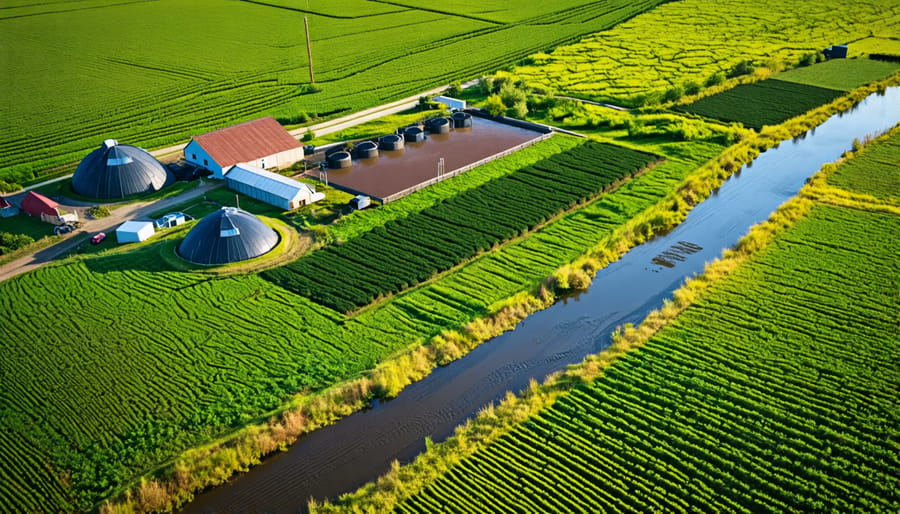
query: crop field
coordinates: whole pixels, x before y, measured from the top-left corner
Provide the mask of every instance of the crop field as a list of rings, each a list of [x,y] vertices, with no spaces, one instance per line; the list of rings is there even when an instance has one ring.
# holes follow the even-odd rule
[[[395,512],[465,511],[620,512],[690,512],[828,511],[895,512],[900,505],[896,481],[900,427],[895,393],[900,385],[895,314],[900,306],[895,281],[900,219],[896,215],[820,205],[748,262],[714,285],[712,290],[638,350],[622,357],[593,382],[575,385],[552,405],[455,464],[396,507]]]
[[[308,117],[350,112],[420,92],[454,80],[469,79],[520,60],[527,55],[573,41],[658,5],[663,0],[593,2],[586,0],[568,0],[541,8],[526,0],[480,4],[457,2],[452,13],[410,4],[350,0],[309,2],[309,18],[316,83],[310,86],[303,23],[306,0],[255,3],[218,0],[131,2],[93,0],[75,5],[70,2],[6,2],[0,16],[4,73],[16,77],[16,88],[5,88],[0,97],[0,109],[4,114],[0,132],[0,180],[26,182],[46,173],[59,173],[53,167],[77,161],[106,137],[150,148],[184,141],[196,134],[269,113],[286,123],[302,123]],[[484,9],[493,9],[495,18],[482,18]]]
[[[895,203],[900,203],[900,146],[900,132],[895,132],[891,137],[874,145],[868,146],[840,167],[836,173],[828,178],[828,182],[832,185],[855,192],[869,195]]]
[[[842,91],[775,79],[770,79],[759,82],[741,85],[718,94],[702,98],[690,104],[674,107],[674,111],[696,114],[725,121],[739,122],[748,127],[759,129],[766,125],[775,125],[827,103],[841,96]]]
[[[690,172],[722,150],[721,146],[693,141],[655,146],[668,159],[590,204],[547,225],[529,237],[492,251],[434,282],[419,287],[349,319],[254,275],[217,278],[167,269],[161,243],[78,258],[0,283],[0,310],[8,322],[0,324],[0,335],[6,343],[0,362],[0,388],[4,415],[0,417],[0,461],[18,463],[15,468],[1,467],[0,503],[14,510],[71,510],[74,504],[86,509],[116,486],[160,464],[183,449],[208,440],[275,408],[296,390],[316,390],[355,375],[410,343],[462,324],[495,303],[537,283],[633,216],[657,202]],[[412,195],[387,206],[394,215],[421,210],[430,204]],[[436,186],[451,188],[456,180],[486,180],[479,168]],[[509,158],[518,170],[522,157],[514,155],[487,165],[500,175],[512,172],[500,166]],[[348,235],[367,225],[363,215],[347,218]],[[563,136],[540,143],[566,149]]]
[[[567,152],[556,155],[460,195],[420,213],[387,224],[342,245],[329,247],[287,266],[264,272],[262,276],[280,286],[341,312],[349,312],[369,304],[376,298],[395,293],[424,281],[495,245],[532,229],[563,210],[591,197],[618,181],[627,179],[656,160],[658,156],[601,143],[588,142]]]
[[[883,79],[900,70],[900,63],[894,63],[864,58],[854,59],[834,59],[810,66],[797,68],[778,74],[774,77],[779,80],[844,91],[849,91],[867,83]]]
[[[851,42],[873,35],[896,36],[896,28],[900,23],[900,0],[866,0],[850,4],[836,0],[813,2],[802,0],[729,0],[721,3],[702,0],[682,0],[667,3],[604,32],[594,34],[575,44],[560,47],[550,53],[532,56],[533,64],[514,68],[513,74],[526,80],[531,85],[569,95],[631,106],[638,105],[674,86],[693,82],[701,85],[716,73],[727,73],[743,60],[751,60],[756,66],[774,62],[796,62],[804,54],[817,51],[837,43]]]

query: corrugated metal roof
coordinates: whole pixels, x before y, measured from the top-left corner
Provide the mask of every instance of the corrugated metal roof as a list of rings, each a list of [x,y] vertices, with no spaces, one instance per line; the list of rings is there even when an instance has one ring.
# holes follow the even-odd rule
[[[33,216],[38,216],[43,213],[53,216],[59,215],[57,210],[59,204],[43,195],[40,194],[33,191],[29,191],[22,200],[22,210]]]
[[[224,168],[240,162],[246,162],[293,149],[301,148],[300,143],[272,117],[264,117],[201,135],[193,138],[218,164]]]
[[[298,193],[307,191],[310,195],[315,192],[309,185],[287,177],[255,167],[246,165],[239,165],[233,167],[225,176],[226,180],[232,180],[270,193],[280,198],[290,200],[295,199]]]

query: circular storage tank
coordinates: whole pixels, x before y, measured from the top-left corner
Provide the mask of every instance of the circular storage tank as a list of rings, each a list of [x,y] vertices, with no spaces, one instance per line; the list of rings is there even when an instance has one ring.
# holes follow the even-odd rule
[[[327,157],[328,164],[329,168],[334,169],[340,169],[347,168],[351,167],[352,163],[351,156],[349,152],[345,151],[339,151],[333,153]]]
[[[445,134],[449,133],[450,125],[450,121],[446,118],[441,117],[429,119],[425,124],[427,129],[429,133],[434,134]]]
[[[361,143],[356,146],[356,150],[358,158],[363,159],[378,158],[378,145],[371,141],[366,141]]]
[[[183,258],[195,264],[210,265],[219,265],[251,259],[262,255],[273,249],[279,241],[279,235],[252,214],[234,207],[222,207],[221,209],[206,216],[196,224],[178,246],[177,253]]]
[[[456,112],[451,115],[452,122],[454,128],[467,128],[472,127],[472,117],[469,113],[461,112]]]
[[[393,134],[391,135],[384,136],[380,138],[379,147],[383,150],[400,150],[404,148],[404,138],[398,135]]]
[[[72,180],[72,187],[74,191],[83,196],[100,199],[118,199],[137,194],[147,194],[157,191],[174,180],[173,175],[147,151],[134,146],[119,144],[115,139],[107,139],[100,148],[93,150],[79,163]]]
[[[407,127],[403,132],[405,141],[408,143],[416,142],[420,142],[424,141],[425,137],[425,133],[423,129],[417,126]]]

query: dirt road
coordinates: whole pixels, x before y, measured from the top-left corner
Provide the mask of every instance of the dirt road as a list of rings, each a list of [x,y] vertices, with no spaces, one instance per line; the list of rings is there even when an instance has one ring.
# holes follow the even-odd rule
[[[82,227],[78,230],[63,236],[63,240],[49,247],[24,256],[0,266],[0,282],[37,268],[66,254],[85,241],[84,234],[94,234],[100,232],[106,232],[109,236],[114,237],[112,233],[123,221],[145,218],[149,220],[147,215],[204,195],[208,191],[222,184],[218,181],[207,181],[195,188],[175,196],[156,201],[132,203],[118,207],[110,204],[111,216],[99,219],[83,220]]]

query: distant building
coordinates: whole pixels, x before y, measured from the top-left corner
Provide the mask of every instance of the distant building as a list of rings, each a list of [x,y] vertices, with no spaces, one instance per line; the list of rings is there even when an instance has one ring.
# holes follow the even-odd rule
[[[834,45],[825,49],[823,52],[826,58],[830,59],[835,58],[847,58],[848,54],[848,44],[843,44],[841,45]]]
[[[17,207],[9,202],[6,198],[0,197],[0,217],[5,218],[10,217],[17,215],[20,211]]]
[[[242,164],[263,168],[282,168],[290,166],[304,157],[303,146],[272,117],[265,117],[193,137],[184,150],[185,159],[188,163],[211,171],[214,177],[222,179],[232,166]]]
[[[309,185],[281,175],[248,165],[236,165],[227,172],[225,178],[229,189],[246,195],[274,206],[286,210],[291,210],[323,199],[325,195],[317,192]]]
[[[447,106],[448,108],[458,110],[462,110],[466,108],[466,101],[457,99],[451,97],[443,96],[436,96],[432,98],[434,102],[438,102]]]
[[[30,190],[21,201],[21,209],[30,216],[40,217],[42,221],[56,225],[78,222],[78,217],[76,213],[63,213],[59,208],[59,204],[43,195]]]
[[[77,193],[91,198],[104,199],[122,199],[130,195],[147,194],[155,192],[174,181],[173,175],[147,151],[135,146],[120,144],[114,139],[106,139],[101,146],[88,154],[79,164],[73,176],[72,187]]]
[[[154,223],[150,221],[126,221],[116,229],[116,235],[118,243],[141,242],[152,236],[155,232]]]
[[[193,227],[177,248],[178,255],[192,263],[204,265],[220,265],[255,258],[272,250],[280,239],[276,232],[250,213],[233,207],[222,207],[221,209],[206,216]]]

